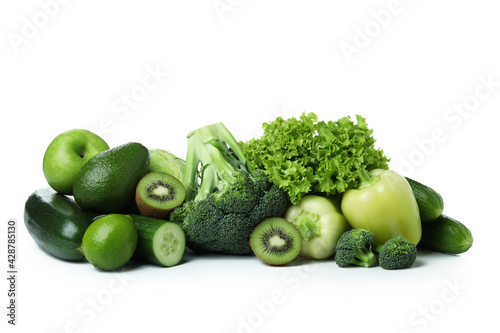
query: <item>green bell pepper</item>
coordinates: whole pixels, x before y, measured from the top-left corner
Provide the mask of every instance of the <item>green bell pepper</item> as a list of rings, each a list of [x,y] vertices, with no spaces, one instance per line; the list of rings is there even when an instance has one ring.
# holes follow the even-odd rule
[[[362,170],[357,170],[361,180],[357,189],[349,189],[344,193],[341,204],[341,209],[349,224],[354,228],[370,229],[375,235],[375,244],[381,245],[394,236],[401,236],[416,244],[420,241],[422,232],[418,206],[410,185],[404,177],[391,170],[374,169],[369,172]]]

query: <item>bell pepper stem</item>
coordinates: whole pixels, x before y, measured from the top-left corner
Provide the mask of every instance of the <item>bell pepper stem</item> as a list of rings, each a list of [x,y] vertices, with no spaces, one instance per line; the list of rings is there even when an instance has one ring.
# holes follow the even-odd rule
[[[363,169],[359,169],[358,168],[357,173],[360,179],[360,183],[359,184],[358,189],[360,189],[371,186],[378,182],[380,178],[380,176],[378,175],[374,175],[370,176],[368,172]]]

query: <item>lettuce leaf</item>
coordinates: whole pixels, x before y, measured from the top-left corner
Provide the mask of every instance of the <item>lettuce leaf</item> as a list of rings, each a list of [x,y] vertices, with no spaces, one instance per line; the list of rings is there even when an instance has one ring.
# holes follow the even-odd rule
[[[302,197],[309,193],[317,193],[330,196],[345,192],[349,188],[357,188],[359,181],[359,177],[356,170],[361,169],[369,170],[377,168],[388,169],[389,160],[380,149],[374,148],[375,140],[372,135],[373,131],[368,128],[365,118],[358,115],[355,123],[348,117],[344,117],[336,121],[319,121],[315,113],[303,114],[298,118],[285,119],[278,117],[273,121],[263,124],[264,133],[260,138],[256,138],[240,143],[245,153],[257,168],[265,171],[271,182],[282,187],[287,193],[293,205],[297,204]]]

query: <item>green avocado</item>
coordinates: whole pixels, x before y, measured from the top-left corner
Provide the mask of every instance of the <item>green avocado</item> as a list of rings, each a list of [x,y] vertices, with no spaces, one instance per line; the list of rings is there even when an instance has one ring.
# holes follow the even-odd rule
[[[124,212],[132,206],[134,200],[136,187],[141,178],[148,172],[150,157],[149,150],[140,143],[132,142],[106,150],[94,156],[84,164],[76,176],[73,187],[73,194],[76,203],[84,210],[107,214]]]

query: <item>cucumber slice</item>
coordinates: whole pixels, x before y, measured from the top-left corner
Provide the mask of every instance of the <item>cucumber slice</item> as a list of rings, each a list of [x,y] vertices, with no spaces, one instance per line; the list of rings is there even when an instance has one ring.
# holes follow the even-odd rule
[[[183,230],[178,224],[164,220],[156,219],[138,215],[130,215],[134,221],[138,234],[138,244],[134,255],[134,259],[150,262],[159,265],[169,267],[177,265],[182,260],[186,246],[185,235]]]

